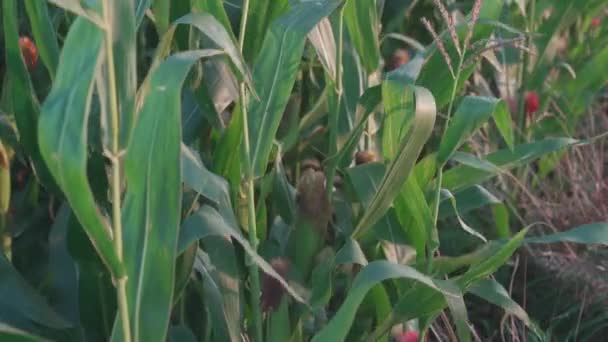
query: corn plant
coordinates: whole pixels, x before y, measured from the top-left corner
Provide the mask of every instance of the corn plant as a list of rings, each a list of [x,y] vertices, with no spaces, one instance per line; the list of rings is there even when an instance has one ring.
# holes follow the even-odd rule
[[[528,227],[511,227],[499,218],[505,206],[490,190],[510,172],[550,154],[591,142],[567,137],[542,137],[533,141],[521,140],[506,102],[497,97],[473,95],[467,80],[480,71],[480,57],[506,47],[492,45],[492,38],[505,28],[531,38],[534,32],[520,32],[499,21],[513,5],[500,1],[466,1],[466,11],[448,8],[438,0],[419,26],[430,40],[427,46],[405,36],[420,51],[388,71],[383,67],[382,46],[385,37],[403,37],[393,32],[383,32],[383,1],[328,0],[150,1],[2,0],[4,63],[0,129],[0,217],[3,254],[0,258],[0,337],[19,340],[208,341],[325,341],[425,339],[436,319],[449,311],[458,341],[471,341],[472,335],[464,295],[470,293],[518,317],[532,338],[544,339],[543,331],[492,275],[522,245],[561,242],[608,244],[608,224],[595,223],[547,236],[527,236]],[[444,255],[443,229],[454,223],[472,248],[462,255]],[[498,208],[491,227],[472,227],[461,218],[462,208],[469,210],[487,206]],[[474,154],[469,146],[480,133],[496,135],[485,154]]]

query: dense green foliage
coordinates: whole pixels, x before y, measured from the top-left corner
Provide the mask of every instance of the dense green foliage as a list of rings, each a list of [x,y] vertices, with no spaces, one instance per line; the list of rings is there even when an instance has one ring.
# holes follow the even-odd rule
[[[502,277],[493,275],[520,249],[559,242],[608,246],[608,223],[596,222],[548,235],[530,233],[531,224],[520,218],[518,181],[534,185],[549,179],[566,151],[599,142],[606,135],[578,138],[576,129],[608,80],[608,29],[604,0],[488,0],[438,1],[356,0],[86,0],[2,0],[0,137],[0,340],[117,341],[311,341],[405,340],[405,335],[435,340],[440,325],[452,340],[471,341],[475,332],[483,340],[497,339],[498,322],[487,320],[485,329],[477,326],[479,306],[491,304],[517,319],[515,331],[532,341],[548,341],[555,337],[512,298]]]

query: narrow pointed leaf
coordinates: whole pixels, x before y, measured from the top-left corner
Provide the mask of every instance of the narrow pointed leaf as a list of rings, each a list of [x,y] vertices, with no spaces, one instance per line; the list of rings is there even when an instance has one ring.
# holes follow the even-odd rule
[[[195,262],[195,269],[201,273],[202,277],[204,300],[211,317],[210,317],[215,329],[217,329],[217,340],[226,341],[238,341],[240,336],[240,324],[239,291],[238,276],[235,278],[233,274],[226,274],[221,267],[218,269],[217,264],[213,263],[209,256],[199,248],[197,254],[197,258]],[[229,262],[236,262],[234,250],[230,250],[228,255]],[[214,239],[225,239],[224,237],[209,237],[211,242]],[[233,247],[229,241],[223,247],[229,246],[230,249]],[[219,253],[217,257],[222,257]]]
[[[219,21],[224,27],[227,32],[234,38],[234,33],[232,32],[232,28],[226,12],[224,6],[223,0],[192,0],[192,6],[193,12],[198,13],[208,13]]]
[[[379,24],[376,1],[372,0],[347,0],[344,9],[344,21],[349,32],[349,35],[357,52],[361,59],[363,65],[368,73],[371,73],[379,67],[380,57],[380,53],[378,36]]]
[[[134,12],[136,25],[139,26],[143,19],[145,15],[146,10],[148,10],[151,4],[152,0],[135,0]]]
[[[567,138],[549,138],[544,140],[515,146],[513,150],[505,149],[487,155],[484,159],[499,168],[490,168],[495,171],[481,169],[474,167],[463,165],[455,167],[449,170],[444,174],[442,187],[449,189],[451,191],[457,191],[479,183],[496,175],[501,171],[505,171],[511,168],[531,162],[540,157],[580,143],[578,140]]]
[[[595,244],[608,245],[608,222],[601,222],[579,226],[566,231],[542,236],[526,238],[523,242],[529,244],[542,243],[568,242],[586,244]]]
[[[487,258],[485,258],[476,263],[472,264],[470,268],[463,275],[456,278],[455,280],[463,289],[467,289],[477,281],[492,274],[500,267],[505,264],[515,251],[521,245],[528,230],[522,230],[511,239],[502,245],[494,254]]]
[[[258,0],[251,1],[247,21],[246,31],[244,43],[243,53],[248,63],[254,63],[263,49],[263,42],[269,29],[276,19],[287,11],[289,7],[289,0]]]
[[[56,190],[48,170],[43,161],[38,143],[38,119],[40,108],[29,74],[23,59],[19,41],[18,10],[18,2],[14,0],[2,1],[2,17],[4,33],[6,73],[9,85],[6,91],[10,97],[20,143],[32,162],[37,175],[43,184],[52,190]]]
[[[346,298],[334,316],[324,328],[317,334],[313,338],[312,342],[331,341],[344,341],[353,323],[357,309],[371,288],[385,280],[403,278],[412,280],[421,284],[444,296],[453,296],[457,297],[462,296],[458,293],[451,292],[452,289],[445,289],[431,278],[408,266],[391,263],[387,261],[374,261],[365,266],[358,274],[349,290]]]
[[[391,163],[382,181],[378,191],[367,208],[363,216],[357,225],[353,233],[353,237],[360,235],[367,230],[371,229],[376,222],[383,216],[390,207],[392,202],[396,198],[405,182],[410,174],[421,151],[424,145],[432,133],[436,115],[435,101],[431,93],[426,89],[419,87],[414,87],[415,108],[407,108],[402,107],[404,98],[397,95],[393,97],[383,98],[384,105],[387,110],[397,108],[404,111],[410,110],[414,112],[413,124],[411,126],[409,136],[403,139],[398,153],[395,158]],[[414,86],[408,85],[402,85],[405,93],[405,88]]]
[[[208,13],[190,13],[180,18],[173,23],[173,25],[184,24],[191,25],[196,28],[210,39],[215,44],[227,54],[232,62],[236,67],[251,90],[255,92],[251,76],[249,70],[234,41],[231,35],[223,25],[216,19]]]
[[[505,103],[499,99],[487,97],[471,96],[467,96],[462,101],[455,113],[442,140],[437,156],[437,164],[442,165],[449,160],[452,154],[493,115],[498,118],[497,123],[500,122],[499,127],[507,144],[512,148],[513,136],[508,109]],[[509,121],[505,124],[506,119]]]
[[[336,76],[336,46],[331,23],[328,18],[323,18],[312,30],[308,35],[309,40],[315,49],[321,63],[332,80],[335,80]]]
[[[99,27],[103,27],[103,21],[101,17],[97,11],[91,8],[82,5],[82,2],[79,0],[47,0],[57,6],[69,11],[90,21]]]
[[[126,149],[134,122],[134,101],[137,88],[136,41],[136,29],[133,0],[102,0],[108,3],[105,5],[110,7],[111,18],[105,18],[106,24],[112,26],[112,45],[114,61],[116,88],[120,119],[120,146]]]
[[[515,316],[528,326],[531,326],[532,323],[528,315],[522,307],[511,298],[509,294],[503,286],[495,280],[489,278],[480,280],[469,289],[469,292],[491,303],[501,307],[508,313]]]
[[[207,199],[211,201],[216,205],[219,205],[222,200],[222,196],[228,193],[228,184],[224,179],[210,172],[203,164],[199,157],[189,148],[182,143],[181,151],[182,179],[185,185],[196,191]]]
[[[298,3],[292,6],[289,11],[274,22],[265,37],[260,54],[255,65],[253,75],[257,92],[260,100],[251,99],[248,106],[249,125],[248,129],[251,140],[250,156],[256,176],[261,176],[265,171],[274,139],[293,87],[299,67],[304,48],[306,37],[315,25],[323,18],[329,15],[339,4],[339,0],[329,0],[327,1],[310,1]]]
[[[33,0],[25,0],[25,4],[33,34],[41,59],[45,65],[52,79],[54,79],[59,58],[60,51],[55,30],[52,24],[48,11],[48,6],[45,1]]]

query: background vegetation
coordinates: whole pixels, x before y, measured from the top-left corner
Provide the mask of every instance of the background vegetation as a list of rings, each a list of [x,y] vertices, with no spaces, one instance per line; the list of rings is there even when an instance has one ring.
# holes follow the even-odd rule
[[[604,87],[608,81],[608,16],[605,0],[467,0],[459,1],[335,0],[103,0],[1,0],[0,129],[0,339],[8,341],[240,341],[418,341],[601,341],[608,336],[606,254],[608,240],[607,111]]]

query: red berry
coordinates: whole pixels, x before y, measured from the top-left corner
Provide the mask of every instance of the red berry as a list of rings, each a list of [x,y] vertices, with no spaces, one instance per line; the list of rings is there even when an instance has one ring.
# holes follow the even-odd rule
[[[416,331],[406,331],[397,336],[396,341],[399,342],[418,342],[419,338],[419,333]]]
[[[525,96],[525,110],[528,115],[535,113],[539,108],[540,104],[540,101],[538,96],[536,92],[527,92]]]
[[[37,64],[38,60],[38,51],[36,46],[30,38],[26,36],[19,37],[19,43],[23,57],[25,63],[29,71],[34,70]]]
[[[601,25],[601,21],[600,17],[597,17],[593,18],[593,19],[591,23],[591,27],[595,29],[596,28],[597,28]]]

